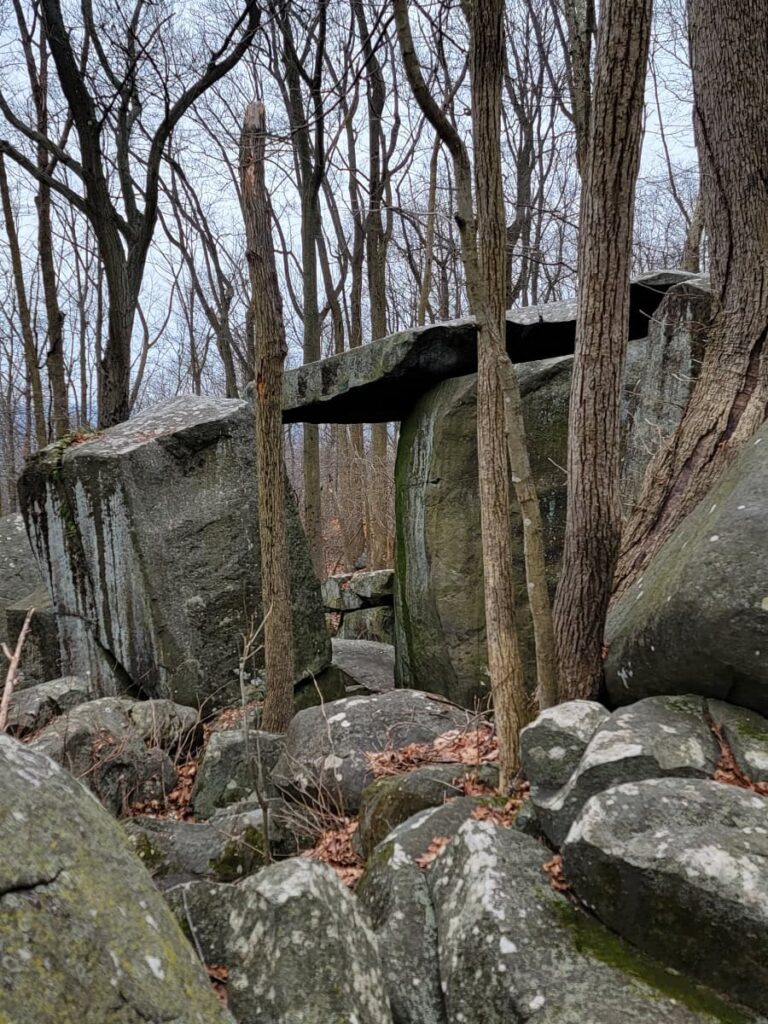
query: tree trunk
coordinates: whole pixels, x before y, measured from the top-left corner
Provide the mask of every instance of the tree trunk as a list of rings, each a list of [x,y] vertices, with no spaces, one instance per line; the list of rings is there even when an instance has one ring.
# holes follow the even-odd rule
[[[51,218],[51,201],[50,190],[47,186],[40,184],[36,198],[38,217],[38,242],[47,320],[47,347],[46,362],[53,409],[52,435],[55,440],[67,433],[69,429],[68,390],[66,378],[63,345],[63,334],[64,316],[59,306],[57,289]]]
[[[47,443],[46,419],[41,378],[39,369],[37,348],[28,301],[18,236],[10,194],[8,180],[3,157],[0,153],[0,192],[11,258],[12,270],[17,299],[28,381],[33,412],[35,441],[38,449],[45,447]]]
[[[698,503],[739,450],[765,420],[768,409],[768,107],[768,6],[743,2],[723,7],[715,0],[688,0],[688,18],[694,93],[694,127],[701,168],[701,205],[709,244],[714,313],[707,335],[701,371],[677,432],[650,462],[635,512],[627,526],[617,580],[619,590],[629,586],[683,518]]]
[[[282,386],[284,361],[287,353],[281,298],[272,241],[272,218],[264,171],[266,123],[263,103],[250,103],[246,110],[241,145],[241,174],[255,341],[256,438],[264,632],[266,691],[262,722],[263,728],[271,732],[285,732],[293,715],[293,650],[291,600],[285,511],[282,410]]]
[[[618,0],[602,6],[590,120],[589,144],[582,184],[579,242],[579,278],[575,352],[569,415],[567,518],[562,571],[554,608],[562,699],[594,697],[602,680],[603,632],[621,533],[620,476],[620,405],[624,374],[629,312],[629,289],[635,189],[640,156],[644,85],[651,16],[651,0]]]
[[[127,420],[130,414],[130,387],[131,345],[133,326],[138,300],[138,289],[131,286],[128,279],[128,271],[122,258],[118,257],[116,261],[105,261],[105,275],[109,297],[107,319],[108,328],[107,341],[99,364],[98,381],[98,424],[100,429],[105,429]]]
[[[529,716],[516,628],[511,533],[511,510],[505,429],[506,416],[502,368],[506,362],[506,236],[501,161],[501,99],[504,62],[503,0],[475,0],[467,5],[470,24],[470,62],[477,218],[478,280],[475,285],[478,338],[477,437],[486,627],[488,658],[500,751],[505,751],[500,765],[502,793],[507,789],[518,764],[518,735]]]

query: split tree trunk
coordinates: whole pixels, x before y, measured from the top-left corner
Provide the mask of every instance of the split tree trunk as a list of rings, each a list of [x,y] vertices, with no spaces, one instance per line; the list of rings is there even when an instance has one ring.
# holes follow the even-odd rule
[[[701,371],[677,432],[650,462],[635,512],[627,526],[617,578],[618,590],[629,586],[683,518],[700,501],[743,444],[754,434],[768,415],[768,116],[768,6],[741,1],[724,7],[716,0],[687,0],[694,96],[694,127],[701,168],[701,206],[709,244],[714,313],[707,335]]]
[[[264,628],[266,695],[263,712],[263,728],[272,732],[285,732],[293,715],[293,638],[285,507],[282,411],[282,387],[284,362],[287,352],[280,291],[274,255],[270,202],[265,183],[265,113],[263,103],[250,103],[246,110],[241,143],[241,175],[248,261],[252,291],[252,316],[255,356],[256,439]]]
[[[569,411],[567,516],[562,571],[554,608],[561,700],[594,697],[602,681],[603,633],[621,535],[620,472],[620,405],[623,386],[629,315],[629,289],[635,189],[640,157],[644,87],[651,18],[652,0],[614,0],[602,6],[589,125],[589,140],[582,182],[578,262],[579,278],[575,352]]]

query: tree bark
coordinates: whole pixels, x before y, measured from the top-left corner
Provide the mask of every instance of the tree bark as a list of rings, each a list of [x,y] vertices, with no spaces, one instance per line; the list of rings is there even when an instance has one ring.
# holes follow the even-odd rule
[[[24,275],[18,236],[3,155],[0,151],[0,193],[11,258],[12,271],[17,300],[26,367],[26,374],[30,392],[36,445],[39,450],[47,445],[47,433],[44,400],[38,360],[37,344],[33,328]]]
[[[574,364],[569,413],[568,496],[563,565],[554,608],[562,699],[594,697],[602,681],[603,632],[621,533],[620,476],[620,406],[626,354],[635,187],[639,165],[644,86],[651,17],[651,0],[616,0],[602,6],[590,119],[589,143],[582,188],[579,251],[578,307]]]
[[[677,432],[649,463],[637,507],[627,526],[617,577],[617,590],[628,587],[684,517],[700,501],[723,470],[764,421],[768,412],[768,110],[768,7],[743,0],[723,8],[716,0],[688,0],[688,20],[694,92],[694,130],[700,160],[702,213],[708,239],[714,310],[707,336],[701,371]]]
[[[500,788],[505,792],[518,765],[518,736],[529,715],[516,627],[511,532],[511,509],[505,428],[506,417],[503,367],[509,362],[506,352],[506,235],[501,160],[501,100],[504,63],[503,0],[474,0],[465,4],[470,24],[470,63],[477,222],[478,277],[475,285],[478,340],[477,439],[487,645],[499,747],[506,752],[501,764]]]
[[[246,229],[247,255],[251,282],[255,356],[256,438],[263,607],[265,616],[264,631],[266,690],[262,724],[268,732],[285,732],[293,714],[293,635],[285,509],[282,410],[282,385],[284,361],[287,351],[280,293],[271,231],[272,214],[265,182],[265,114],[263,104],[253,102],[246,108],[241,145],[241,178]]]

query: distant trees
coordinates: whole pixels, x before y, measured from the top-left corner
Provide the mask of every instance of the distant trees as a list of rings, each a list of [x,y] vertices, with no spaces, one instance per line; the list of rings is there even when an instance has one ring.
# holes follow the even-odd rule
[[[244,9],[232,26],[227,26],[216,49],[198,49],[189,62],[194,70],[179,74],[179,65],[164,44],[172,11],[144,0],[137,0],[129,11],[106,7],[95,13],[90,2],[82,6],[83,21],[76,32],[66,26],[60,0],[40,0],[41,29],[56,68],[59,84],[67,104],[69,120],[62,137],[54,140],[38,122],[29,125],[0,93],[0,107],[10,125],[47,155],[47,161],[31,160],[21,148],[6,139],[0,139],[0,153],[10,157],[41,184],[59,195],[90,220],[108,288],[107,339],[101,359],[99,378],[99,425],[108,427],[129,417],[131,340],[147,256],[157,220],[160,171],[166,147],[178,123],[195,101],[237,64],[251,44],[262,13],[256,0],[245,0]],[[76,147],[68,146],[70,126],[76,138]],[[114,198],[117,185],[121,202]]]

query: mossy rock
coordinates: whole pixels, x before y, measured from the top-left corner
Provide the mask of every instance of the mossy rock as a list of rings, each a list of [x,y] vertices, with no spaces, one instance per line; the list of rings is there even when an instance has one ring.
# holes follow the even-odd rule
[[[4,972],[0,986],[0,1020],[19,1024],[144,1024],[162,1021],[168,1024],[223,1024],[228,1018],[217,1002],[197,959],[152,881],[131,850],[119,825],[71,776],[51,760],[5,736],[0,736],[0,846],[0,944]]]
[[[471,773],[480,781],[491,787],[498,783],[498,770],[489,766],[474,768],[460,764],[440,764],[426,766],[406,773],[380,778],[367,787],[362,796],[359,815],[359,833],[364,855],[368,856],[379,843],[395,828],[424,809],[440,806],[450,800],[463,795],[462,780],[464,776]]]

